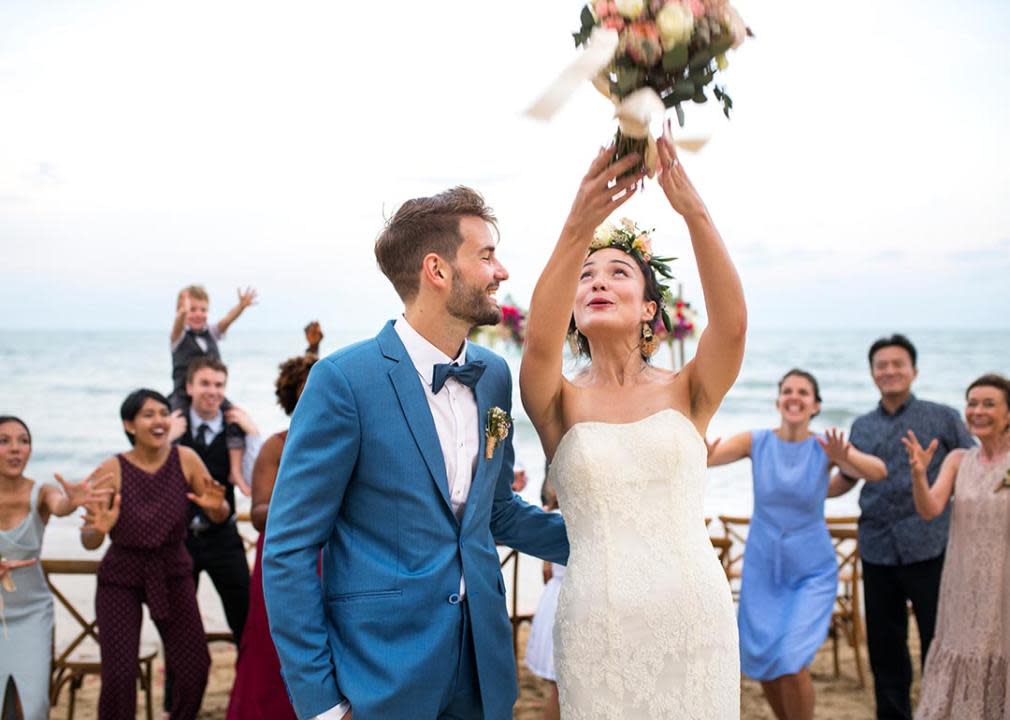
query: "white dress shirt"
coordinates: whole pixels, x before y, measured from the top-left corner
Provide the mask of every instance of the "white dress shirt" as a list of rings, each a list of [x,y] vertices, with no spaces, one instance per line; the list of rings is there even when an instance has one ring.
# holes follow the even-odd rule
[[[205,435],[205,442],[209,446],[213,441],[224,429],[224,420],[223,413],[219,410],[215,417],[209,420],[204,419],[190,406],[189,415],[189,430],[194,440],[198,439],[199,434],[198,430],[201,424],[207,424],[208,430]]]
[[[394,328],[403,344],[419,376],[434,422],[445,465],[450,502],[454,516],[461,521],[464,513],[474,474],[477,468],[480,438],[476,398],[472,389],[450,376],[438,394],[431,391],[434,364],[454,363],[461,366],[466,362],[467,340],[456,358],[450,358],[416,331],[402,316],[396,320]],[[319,720],[341,720],[351,710],[350,703],[346,701],[316,717]],[[459,595],[465,597],[465,579],[461,575]]]

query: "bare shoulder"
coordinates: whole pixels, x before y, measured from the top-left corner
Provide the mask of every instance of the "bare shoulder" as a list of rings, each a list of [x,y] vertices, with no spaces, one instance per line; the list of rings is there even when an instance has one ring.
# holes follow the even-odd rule
[[[946,467],[955,472],[959,470],[962,461],[968,452],[969,451],[963,448],[956,448],[948,453],[943,462],[942,467]]]

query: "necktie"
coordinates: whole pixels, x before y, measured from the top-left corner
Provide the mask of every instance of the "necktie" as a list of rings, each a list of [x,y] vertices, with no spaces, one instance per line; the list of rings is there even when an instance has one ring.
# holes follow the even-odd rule
[[[453,363],[443,364],[435,364],[433,368],[432,385],[432,391],[435,395],[443,388],[447,379],[452,376],[459,382],[473,389],[486,369],[485,363],[481,361],[473,361],[462,365],[457,365]]]
[[[191,329],[188,329],[188,333],[195,337],[206,339],[210,336],[209,329],[205,328],[199,331]]]
[[[199,449],[207,449],[207,434],[210,428],[206,423],[201,423],[198,428],[195,440],[195,446]]]

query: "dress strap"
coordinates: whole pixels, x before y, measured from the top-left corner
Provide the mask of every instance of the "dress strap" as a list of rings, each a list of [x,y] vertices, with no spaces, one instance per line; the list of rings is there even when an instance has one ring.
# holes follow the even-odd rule
[[[33,481],[33,485],[30,494],[30,514],[36,514],[38,511],[38,501],[43,483],[37,481]]]

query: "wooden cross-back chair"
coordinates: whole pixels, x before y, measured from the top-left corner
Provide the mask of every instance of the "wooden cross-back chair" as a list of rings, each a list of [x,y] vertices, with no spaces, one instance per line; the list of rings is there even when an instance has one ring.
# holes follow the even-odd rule
[[[59,702],[59,695],[64,686],[69,686],[68,720],[73,720],[76,703],[76,695],[86,675],[101,675],[101,662],[96,619],[88,620],[58,586],[56,578],[60,576],[96,576],[101,561],[95,560],[66,560],[44,559],[41,564],[52,595],[79,625],[80,629],[69,643],[59,651],[54,647],[50,691],[51,705],[55,707]],[[153,720],[153,663],[158,651],[157,645],[141,642],[138,659],[138,683],[145,694],[146,720]]]
[[[509,551],[500,561],[500,566],[504,574],[507,565],[512,564],[512,592],[509,604],[509,616],[512,628],[514,658],[518,666],[519,659],[519,629],[523,622],[531,622],[533,617],[531,614],[519,614],[518,609],[519,575],[519,552],[512,548],[505,548]]]
[[[861,652],[861,643],[863,635],[863,623],[861,615],[860,592],[860,551],[858,541],[858,530],[849,524],[833,523],[829,520],[829,528],[839,567],[838,589],[829,631],[833,646],[833,657],[835,678],[840,677],[839,651],[839,642],[842,637],[853,651],[858,679],[860,687],[865,687],[865,677]]]
[[[723,563],[734,601],[738,601],[743,568],[744,553],[747,537],[747,532],[751,519],[747,516],[718,515],[718,518],[723,528],[723,543],[728,545],[723,554]]]

